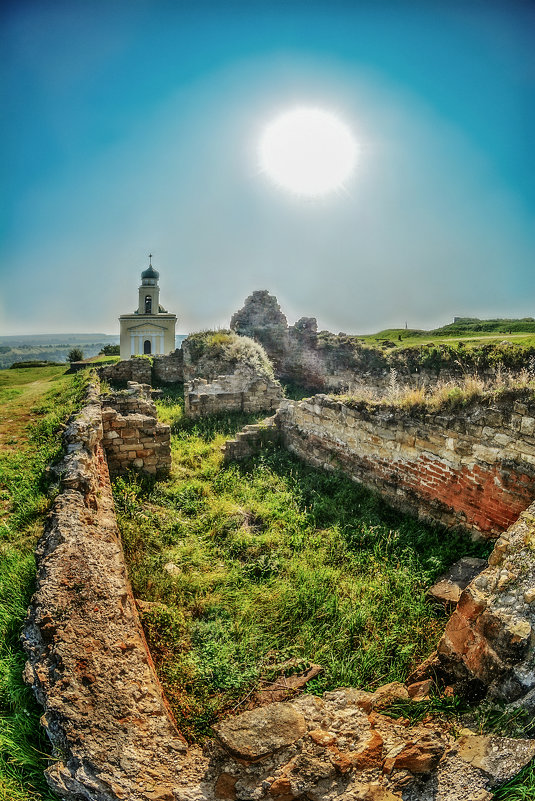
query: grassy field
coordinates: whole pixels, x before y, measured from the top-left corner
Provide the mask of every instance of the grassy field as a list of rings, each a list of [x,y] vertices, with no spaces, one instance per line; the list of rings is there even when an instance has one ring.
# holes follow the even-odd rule
[[[191,741],[203,740],[216,718],[241,707],[260,682],[319,663],[324,671],[307,687],[312,693],[347,685],[371,688],[393,680],[404,680],[410,669],[432,651],[445,623],[444,615],[425,601],[425,591],[439,572],[462,555],[480,553],[485,548],[392,511],[377,497],[343,477],[309,468],[279,449],[245,467],[221,465],[220,445],[248,420],[241,415],[192,423],[183,418],[181,400],[170,396],[159,403],[161,417],[172,425],[173,468],[170,480],[158,483],[119,479],[115,483],[116,504],[134,592],[144,602],[144,623],[162,682],[184,734]]]
[[[45,473],[46,464],[60,456],[60,427],[79,402],[84,378],[65,374],[66,367],[47,367],[0,371],[0,717],[0,801],[27,801],[38,798],[47,801],[57,798],[47,787],[42,773],[47,764],[48,742],[38,722],[41,713],[30,690],[23,684],[21,675],[25,658],[18,640],[34,585],[35,575],[34,548],[53,494]]]
[[[468,348],[495,342],[509,341],[527,347],[535,347],[535,323],[534,319],[518,320],[480,320],[464,318],[458,322],[431,330],[409,329],[399,328],[385,329],[370,335],[359,335],[359,339],[372,346],[386,341],[397,347],[405,347],[418,346],[429,344],[448,344],[462,341]]]

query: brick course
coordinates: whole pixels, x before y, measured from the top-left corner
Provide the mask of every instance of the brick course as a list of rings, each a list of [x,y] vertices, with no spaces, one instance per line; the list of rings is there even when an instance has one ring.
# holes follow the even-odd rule
[[[329,469],[341,469],[357,481],[378,491],[394,505],[415,512],[420,516],[448,525],[458,526],[490,536],[498,534],[508,527],[531,502],[535,493],[535,402],[519,394],[518,398],[511,394],[491,402],[484,400],[452,412],[411,411],[381,404],[357,403],[352,405],[321,395],[297,403],[285,402],[276,417],[284,445],[308,462]]]
[[[131,470],[136,470],[144,473],[165,475],[169,473],[171,462],[170,439],[170,427],[164,424],[158,423],[155,405],[151,398],[149,385],[128,382],[126,391],[121,391],[102,396],[103,443],[105,447],[110,475],[115,476]]]

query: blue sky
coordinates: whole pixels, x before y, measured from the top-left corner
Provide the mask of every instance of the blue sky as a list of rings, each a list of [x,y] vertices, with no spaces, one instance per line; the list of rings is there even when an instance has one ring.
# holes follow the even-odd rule
[[[140,273],[151,250],[160,273],[162,303],[179,316],[179,333],[224,324],[252,290],[265,288],[276,294],[291,322],[302,315],[317,316],[320,327],[357,333],[394,325],[429,327],[456,316],[535,316],[535,102],[535,6],[527,2],[306,2],[165,2],[158,0],[29,1],[3,5],[1,50],[3,187],[0,268],[0,334],[83,331],[117,332],[117,315],[134,310]],[[358,166],[344,191],[315,200],[298,199],[273,185],[258,170],[257,144],[266,125],[280,113],[303,104],[334,111],[352,130],[362,150]]]

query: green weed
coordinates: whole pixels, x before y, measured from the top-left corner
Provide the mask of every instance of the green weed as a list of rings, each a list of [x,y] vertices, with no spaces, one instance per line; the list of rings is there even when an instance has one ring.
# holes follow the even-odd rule
[[[271,451],[247,466],[223,465],[219,446],[251,419],[238,414],[192,422],[183,419],[182,406],[168,397],[158,403],[163,416],[172,424],[172,477],[166,482],[143,482],[136,478],[116,480],[114,490],[131,580],[137,597],[164,605],[184,623],[179,640],[172,641],[167,627],[151,619],[149,636],[161,680],[186,737],[202,741],[214,721],[243,702],[275,664],[291,659],[303,665],[313,662],[323,665],[323,671],[307,688],[317,693],[348,684],[371,689],[386,681],[403,680],[410,669],[432,650],[444,625],[445,615],[428,605],[424,592],[438,573],[464,553],[480,554],[482,548],[455,534],[436,529],[393,511],[379,498],[344,477],[309,468],[281,450]]]
[[[49,745],[39,722],[40,713],[31,691],[23,684],[22,675],[25,660],[19,638],[34,585],[35,575],[34,546],[42,527],[42,521],[54,492],[46,467],[61,454],[60,436],[61,428],[70,413],[76,409],[83,394],[87,378],[81,374],[65,379],[55,367],[60,387],[51,389],[45,383],[38,404],[31,413],[31,420],[21,440],[22,447],[14,451],[5,451],[0,462],[0,496],[5,504],[5,512],[0,527],[0,801],[28,801],[33,798],[51,801],[57,797],[48,789],[43,773],[49,759]],[[10,371],[11,385],[22,393],[25,385],[31,383],[32,369],[26,369],[17,377],[18,371]]]

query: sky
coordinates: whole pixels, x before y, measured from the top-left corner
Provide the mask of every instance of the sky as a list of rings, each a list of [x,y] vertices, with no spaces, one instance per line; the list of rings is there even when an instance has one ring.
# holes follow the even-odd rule
[[[150,253],[160,273],[161,303],[178,316],[177,334],[228,324],[231,315],[255,288],[275,293],[291,324],[301,316],[316,316],[320,328],[356,334],[403,326],[427,328],[450,322],[454,316],[535,317],[535,5],[530,2],[379,0],[258,0],[215,2],[200,0],[19,0],[2,4],[0,24],[2,211],[0,222],[0,335],[57,332],[118,332],[118,315],[136,309],[139,280]],[[308,199],[280,188],[259,167],[259,143],[267,126],[280,114],[302,106],[333,112],[352,132],[360,150],[357,166],[339,191]]]

